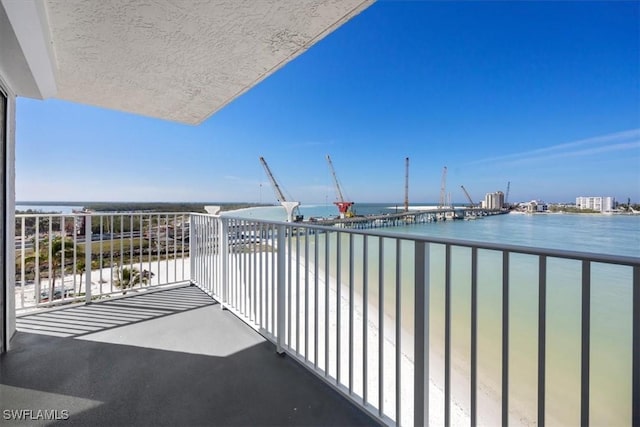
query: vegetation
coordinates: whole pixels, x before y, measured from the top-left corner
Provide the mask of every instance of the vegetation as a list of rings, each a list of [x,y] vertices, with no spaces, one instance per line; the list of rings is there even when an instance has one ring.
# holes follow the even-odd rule
[[[76,264],[76,270],[80,275],[79,290],[78,288],[79,293],[82,293],[82,285],[84,274],[86,271],[86,265],[85,258],[81,257]],[[91,264],[91,269],[93,270],[99,268],[99,260],[95,259],[92,259]],[[91,286],[91,283],[87,283],[87,286]]]
[[[620,204],[619,203],[618,208],[628,212],[631,212],[632,208],[635,211],[640,211],[640,204],[635,204],[627,203],[625,204]]]
[[[66,217],[63,224],[61,216],[45,216],[47,215],[56,215],[59,213],[35,211],[30,209],[25,211],[16,211],[16,214],[26,214],[31,216],[24,218],[16,218],[15,222],[16,236],[19,236],[22,231],[22,224],[24,220],[24,232],[27,237],[34,235],[37,230],[41,234],[48,233],[49,229],[56,230],[66,229],[73,230],[73,217]],[[44,216],[36,217],[36,215],[44,215]]]
[[[156,212],[187,213],[192,212],[199,213],[206,213],[204,207],[206,203],[172,203],[154,202],[150,203],[130,202],[94,202],[84,205],[85,208],[98,212]],[[222,210],[225,211],[246,208],[250,207],[265,206],[260,204],[250,203],[207,203],[206,205],[220,205]]]
[[[590,209],[581,209],[577,207],[573,206],[561,205],[550,205],[548,209],[550,212],[554,212],[577,213],[599,213],[601,212],[597,211]]]
[[[116,271],[116,275],[115,286],[118,288],[123,290],[123,295],[126,295],[126,290],[134,287],[141,284],[147,284],[150,276],[149,274],[142,274],[139,270],[134,267],[127,267],[119,266]]]
[[[73,240],[57,236],[49,240],[45,240],[40,244],[38,253],[32,252],[30,256],[25,257],[25,264],[33,269],[38,262],[40,270],[47,269],[51,263],[50,280],[50,286],[49,295],[54,295],[56,278],[58,274],[63,272],[66,265],[73,263],[75,248],[76,261],[83,260],[84,256],[84,252],[74,244]]]

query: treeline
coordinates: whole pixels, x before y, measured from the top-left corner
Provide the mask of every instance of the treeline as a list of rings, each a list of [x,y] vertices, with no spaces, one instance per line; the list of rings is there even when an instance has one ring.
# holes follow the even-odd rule
[[[574,206],[552,205],[547,209],[551,212],[555,212],[578,213],[600,213],[600,211],[596,211],[591,209],[582,209]]]
[[[90,210],[102,213],[114,211],[115,215],[95,215],[91,217],[92,234],[127,232],[148,229],[155,230],[160,226],[175,226],[176,219],[180,225],[183,221],[180,215],[173,215],[193,212],[200,213],[206,213],[203,203],[105,203],[93,203],[84,207]],[[16,214],[40,215],[36,220],[36,216],[17,217],[15,221],[15,230],[16,236],[20,236],[24,231],[24,235],[28,237],[34,235],[36,231],[41,235],[46,235],[50,230],[54,233],[62,232],[66,235],[85,235],[85,216],[62,215],[58,212],[47,212],[29,209],[24,211],[16,211]],[[228,203],[220,205],[223,211],[266,205],[246,203]],[[161,212],[169,215],[164,215],[145,217],[142,213],[152,214]],[[132,215],[126,215],[133,212],[136,212]],[[57,216],[46,216],[50,214]]]
[[[93,202],[84,206],[86,208],[98,212],[130,212],[134,211],[139,212],[178,212],[180,213],[185,212],[206,213],[204,207],[205,203],[184,203],[162,202]],[[265,206],[253,203],[212,203],[210,204],[220,205],[223,211],[239,209],[251,207]]]
[[[91,228],[93,234],[108,233],[116,233],[136,231],[154,231],[166,226],[173,228],[177,225],[182,225],[183,219],[183,213],[164,215],[145,215],[141,213],[133,214],[95,215],[90,217],[69,215],[65,216],[42,216],[38,218],[31,216],[24,218],[16,218],[15,226],[16,236],[21,236],[24,223],[24,235],[30,237],[36,233],[36,229],[41,236],[48,235],[49,231],[56,233],[63,233],[70,236],[85,234],[86,218],[91,218]]]

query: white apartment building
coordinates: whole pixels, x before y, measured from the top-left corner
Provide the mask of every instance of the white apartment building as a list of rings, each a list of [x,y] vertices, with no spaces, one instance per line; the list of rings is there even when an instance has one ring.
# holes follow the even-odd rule
[[[531,201],[523,204],[522,206],[524,206],[526,212],[530,213],[543,212],[547,212],[548,210],[548,204],[543,201],[539,200],[531,200]]]
[[[614,210],[615,206],[615,198],[610,196],[604,197],[600,196],[592,197],[586,197],[582,196],[576,198],[576,207],[580,209],[589,209],[601,212],[610,212]]]
[[[501,191],[491,193],[487,193],[484,200],[482,202],[482,208],[489,209],[502,209],[504,205],[504,193]]]

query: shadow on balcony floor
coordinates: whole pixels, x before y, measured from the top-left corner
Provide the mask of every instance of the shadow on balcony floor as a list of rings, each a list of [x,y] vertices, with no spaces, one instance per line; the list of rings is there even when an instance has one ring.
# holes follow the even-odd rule
[[[54,410],[59,418],[69,418],[58,423],[81,425],[225,425],[232,426],[289,425],[326,426],[375,424],[371,419],[291,359],[277,357],[274,346],[195,287],[184,287],[143,294],[106,302],[19,317],[19,331],[12,341],[12,350],[0,358],[0,409],[3,425],[17,425],[21,423],[6,419],[7,410],[32,410],[23,425],[51,424],[51,421],[33,420],[39,410]]]

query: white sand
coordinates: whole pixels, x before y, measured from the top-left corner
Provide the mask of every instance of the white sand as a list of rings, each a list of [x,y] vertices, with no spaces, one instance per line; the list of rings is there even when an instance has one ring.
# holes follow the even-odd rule
[[[153,272],[153,277],[147,285],[137,286],[128,290],[129,292],[139,289],[143,290],[158,284],[167,284],[189,280],[190,276],[190,258],[184,257],[184,264],[182,259],[156,262],[158,261],[129,264],[125,264],[125,267],[133,267],[141,271],[146,270]],[[114,283],[117,277],[117,268],[106,267],[101,270],[92,270],[91,275],[91,293],[93,297],[109,294],[121,295],[122,291],[116,287]],[[72,292],[69,297],[86,291],[86,274],[65,274],[63,281],[59,276],[55,281],[55,290],[64,289]],[[35,283],[31,282],[23,286],[15,286],[16,309],[21,311],[32,310],[35,303],[35,293],[36,287]],[[49,279],[40,279],[40,291],[49,293],[50,289]]]

